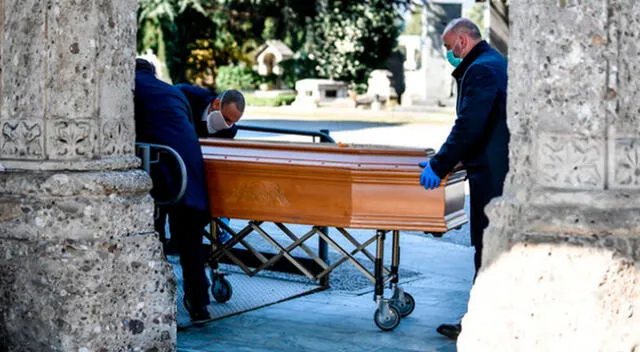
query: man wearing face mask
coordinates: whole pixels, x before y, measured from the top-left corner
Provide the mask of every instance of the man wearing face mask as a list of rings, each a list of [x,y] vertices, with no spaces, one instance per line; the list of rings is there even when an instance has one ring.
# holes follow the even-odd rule
[[[474,263],[477,275],[480,268],[483,243],[483,233],[489,222],[484,209],[491,199],[502,194],[504,180],[508,170],[508,153],[509,133],[506,121],[507,75],[507,60],[498,52],[482,39],[479,29],[469,19],[459,18],[449,23],[443,32],[442,39],[447,50],[447,60],[455,68],[452,74],[456,81],[458,90],[456,107],[457,119],[446,141],[435,156],[419,165],[424,167],[419,182],[428,190],[438,187],[442,179],[461,161],[467,171],[470,189],[470,226],[471,242],[475,249]],[[443,324],[438,327],[437,332],[455,340],[461,331],[461,324]]]
[[[209,90],[195,86],[186,84],[178,84],[174,86],[179,89],[187,98],[191,107],[194,123],[198,136],[202,138],[208,137],[229,138],[234,138],[237,133],[237,128],[236,124],[241,118],[244,112],[245,106],[245,99],[241,92],[234,90],[227,90],[218,95]]]
[[[238,128],[236,124],[243,115],[245,108],[245,99],[241,92],[237,90],[227,90],[218,95],[207,89],[192,85],[186,84],[178,84],[174,86],[179,89],[185,96],[189,102],[192,112],[194,126],[199,137],[204,138],[208,137],[225,138],[233,139],[237,133]],[[220,245],[231,239],[230,234],[223,230],[219,230],[216,240]],[[228,223],[229,219],[223,218],[220,219]]]

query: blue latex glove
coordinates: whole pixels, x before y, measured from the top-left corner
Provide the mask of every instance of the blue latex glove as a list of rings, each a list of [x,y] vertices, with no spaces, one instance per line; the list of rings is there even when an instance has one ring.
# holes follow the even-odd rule
[[[425,161],[426,162],[419,162],[419,166],[424,168],[421,174],[420,179],[420,184],[426,189],[432,189],[436,188],[440,185],[441,181],[440,177],[438,177],[432,169],[429,162]]]

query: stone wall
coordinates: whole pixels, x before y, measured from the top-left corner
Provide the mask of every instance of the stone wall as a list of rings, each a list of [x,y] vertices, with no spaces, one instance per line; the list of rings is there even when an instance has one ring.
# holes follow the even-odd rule
[[[139,169],[134,150],[133,89],[136,30],[136,2],[128,0],[64,1],[7,0],[0,3],[0,204],[0,351],[175,351],[175,281],[153,230],[153,204],[148,192],[151,186],[149,177]]]
[[[505,195],[489,207],[491,224],[486,232],[483,268],[472,290],[468,313],[463,320],[463,332],[458,343],[459,351],[640,351],[640,270],[640,100],[638,96],[640,65],[637,35],[640,31],[640,5],[635,1],[521,0],[510,3],[511,28],[509,47],[509,126],[512,136],[510,147],[510,170],[505,187]]]

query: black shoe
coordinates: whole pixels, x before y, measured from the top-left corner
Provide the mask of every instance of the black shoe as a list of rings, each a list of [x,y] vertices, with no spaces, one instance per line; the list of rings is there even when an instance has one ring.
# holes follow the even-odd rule
[[[192,310],[189,312],[190,314],[191,321],[194,323],[200,323],[209,321],[212,319],[210,314],[208,311],[206,306],[204,306]]]
[[[448,338],[456,341],[461,331],[461,324],[442,324],[435,330],[442,335],[446,336]]]
[[[192,307],[188,300],[185,299],[184,302],[185,307],[189,313],[192,323],[200,323],[209,321],[212,319],[206,305],[197,307]]]

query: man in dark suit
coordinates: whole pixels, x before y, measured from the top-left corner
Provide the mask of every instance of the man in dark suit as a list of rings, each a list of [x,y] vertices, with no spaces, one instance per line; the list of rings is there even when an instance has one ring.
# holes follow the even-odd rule
[[[424,168],[419,182],[427,189],[438,187],[442,178],[452,171],[456,164],[462,162],[467,171],[470,189],[470,214],[471,242],[475,249],[474,261],[477,275],[480,268],[483,244],[483,233],[489,222],[484,209],[491,199],[502,194],[504,181],[508,170],[508,145],[510,137],[506,120],[507,78],[507,60],[498,52],[482,39],[479,29],[468,19],[461,18],[452,21],[445,29],[442,38],[447,51],[447,59],[455,68],[452,74],[457,83],[458,95],[456,107],[457,119],[446,141],[435,156],[428,161],[421,164]],[[456,338],[461,330],[460,324],[444,324],[438,327],[438,332],[451,338]]]
[[[241,92],[234,90],[227,90],[218,95],[211,91],[197,86],[186,84],[178,84],[174,86],[179,89],[185,96],[189,102],[192,111],[193,121],[198,136],[202,138],[211,137],[232,139],[236,136],[238,128],[236,124],[243,115],[245,108],[245,99]],[[231,235],[222,229],[219,229],[216,240],[220,245],[231,239]],[[222,220],[228,223],[230,219],[222,218]]]
[[[176,88],[156,78],[154,66],[145,60],[137,59],[136,64],[134,101],[135,107],[135,118],[136,138],[138,142],[154,143],[168,146],[176,150],[183,160],[187,170],[187,187],[183,198],[177,203],[167,208],[172,236],[176,241],[176,245],[183,271],[185,298],[185,304],[193,321],[203,321],[211,319],[206,307],[210,302],[208,291],[209,283],[205,273],[206,256],[201,249],[203,227],[209,222],[208,196],[203,156],[195,129],[191,121],[191,109],[185,96]],[[171,185],[177,183],[176,168],[160,164],[154,180],[154,185],[161,183]]]

